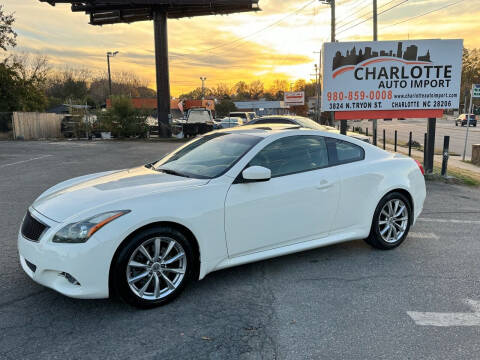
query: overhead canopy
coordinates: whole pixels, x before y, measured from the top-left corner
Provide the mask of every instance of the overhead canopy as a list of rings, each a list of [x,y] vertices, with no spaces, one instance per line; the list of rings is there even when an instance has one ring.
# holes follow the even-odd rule
[[[90,24],[95,25],[99,25],[121,23],[129,23],[137,21],[152,20],[154,10],[161,10],[167,13],[168,18],[178,18],[208,15],[228,14],[240,12],[259,11],[258,0],[86,0],[82,1],[68,0],[39,0],[42,2],[47,2],[54,5],[58,3],[71,3],[73,12],[84,12],[90,16]]]

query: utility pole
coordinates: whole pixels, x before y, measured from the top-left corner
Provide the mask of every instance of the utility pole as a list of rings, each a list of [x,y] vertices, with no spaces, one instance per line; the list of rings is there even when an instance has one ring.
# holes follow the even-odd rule
[[[335,4],[335,0],[329,0],[331,8],[331,42],[335,42],[336,40],[336,33],[335,35],[336,29],[336,23]]]
[[[377,0],[373,0],[373,41],[378,41],[378,17],[377,4]],[[378,120],[377,119],[373,119],[372,126],[373,141],[373,145],[377,145],[377,135],[376,137],[377,132],[377,128],[378,124],[377,125]]]
[[[107,52],[107,56],[108,72],[109,90],[109,94],[111,98],[112,95],[112,84],[111,73],[110,58],[113,57],[114,57],[120,52],[116,51],[114,52]]]
[[[335,0],[320,0],[325,4],[326,4],[330,5],[331,9],[331,42],[335,42],[336,40],[336,23],[335,4]],[[347,123],[346,120],[342,120],[341,123],[341,128],[340,130],[341,134],[346,134]],[[335,114],[334,112],[330,112],[330,125],[334,126],[333,125],[335,120]]]
[[[200,77],[200,79],[202,82],[202,100],[206,99],[205,98],[205,81],[208,79],[205,77]]]

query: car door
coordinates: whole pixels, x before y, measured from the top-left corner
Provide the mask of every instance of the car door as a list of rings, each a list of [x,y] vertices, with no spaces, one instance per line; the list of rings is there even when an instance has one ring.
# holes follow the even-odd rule
[[[338,212],[339,216],[335,217],[331,230],[331,234],[346,232],[362,233],[366,231],[368,235],[371,224],[372,208],[377,204],[371,199],[377,199],[380,183],[384,177],[374,171],[371,167],[366,165],[365,154],[365,150],[360,146],[344,140],[333,138],[327,138],[327,142],[330,152],[330,160],[335,166],[338,172],[341,192],[339,197]]]
[[[230,258],[236,256],[301,242],[327,236],[337,210],[339,195],[339,184],[336,169],[329,166],[327,146],[324,137],[313,135],[297,135],[282,138],[270,143],[253,158],[247,166],[263,166],[271,169],[272,177],[269,181],[245,183],[241,181],[241,176],[232,184],[226,196],[225,209],[225,225],[227,244]]]

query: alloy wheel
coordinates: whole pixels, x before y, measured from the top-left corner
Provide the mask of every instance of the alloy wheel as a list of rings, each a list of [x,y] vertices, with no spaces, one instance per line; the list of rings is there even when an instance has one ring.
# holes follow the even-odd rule
[[[379,215],[378,225],[379,229],[378,229],[381,236],[384,241],[391,244],[395,243],[400,240],[401,240],[406,231],[409,219],[408,210],[406,205],[401,199],[391,199],[383,207]]]
[[[154,237],[145,241],[134,250],[128,262],[126,270],[126,276],[128,284],[133,293],[139,297],[146,300],[156,300],[164,298],[176,290],[182,282],[185,276],[187,268],[187,258],[184,250],[180,243],[169,237]]]

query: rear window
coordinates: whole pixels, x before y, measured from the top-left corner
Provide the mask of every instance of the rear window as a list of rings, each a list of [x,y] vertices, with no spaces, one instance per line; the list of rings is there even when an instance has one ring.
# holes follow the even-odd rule
[[[334,164],[338,164],[354,162],[363,160],[365,157],[365,153],[363,148],[359,146],[346,141],[341,140],[337,139],[330,138],[328,139],[330,152],[333,153],[332,159]]]

